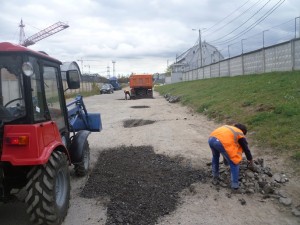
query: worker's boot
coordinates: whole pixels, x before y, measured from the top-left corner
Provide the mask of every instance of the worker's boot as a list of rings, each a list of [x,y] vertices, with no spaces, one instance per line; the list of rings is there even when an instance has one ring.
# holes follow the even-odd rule
[[[240,188],[232,188],[231,190],[231,194],[245,194],[245,190]]]
[[[219,177],[213,177],[212,184],[215,185],[219,185],[221,181],[222,182],[224,180]]]

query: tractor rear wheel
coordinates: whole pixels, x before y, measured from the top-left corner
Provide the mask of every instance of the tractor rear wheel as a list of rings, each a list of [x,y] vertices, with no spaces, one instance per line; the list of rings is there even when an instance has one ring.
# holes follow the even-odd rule
[[[57,151],[53,152],[48,161],[45,165],[36,166],[27,174],[28,182],[26,186],[27,194],[25,201],[27,205],[27,212],[30,216],[30,219],[33,224],[56,224],[58,225],[62,223],[67,213],[69,207],[70,193],[70,173],[69,173],[67,157],[64,153]]]
[[[82,157],[80,162],[75,164],[75,174],[80,177],[84,176],[88,173],[90,165],[90,150],[88,140],[86,139],[84,144],[83,146],[82,153]]]

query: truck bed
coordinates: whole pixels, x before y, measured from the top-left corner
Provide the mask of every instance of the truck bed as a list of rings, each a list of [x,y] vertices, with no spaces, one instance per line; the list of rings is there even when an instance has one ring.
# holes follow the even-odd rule
[[[153,89],[152,91],[153,85],[153,80],[152,75],[148,74],[144,74],[146,75],[131,75],[129,79],[129,82],[131,90],[131,97],[134,98],[138,98],[153,97]]]
[[[130,88],[147,88],[152,89],[153,84],[152,75],[131,75],[130,78]]]

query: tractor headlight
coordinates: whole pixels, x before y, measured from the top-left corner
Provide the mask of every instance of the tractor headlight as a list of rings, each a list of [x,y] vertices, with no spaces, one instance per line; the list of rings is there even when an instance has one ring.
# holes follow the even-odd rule
[[[30,76],[34,74],[33,67],[31,63],[29,62],[24,62],[22,66],[22,70],[23,72],[26,76]]]

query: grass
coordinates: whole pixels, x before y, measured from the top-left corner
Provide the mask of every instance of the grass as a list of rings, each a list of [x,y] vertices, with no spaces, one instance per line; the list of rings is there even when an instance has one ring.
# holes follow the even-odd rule
[[[251,139],[258,145],[264,148],[272,148],[276,153],[288,155],[300,163],[300,137],[298,129],[300,128],[300,71],[292,72],[281,72],[242,76],[216,78],[193,81],[184,82],[156,87],[156,91],[163,95],[167,93],[172,95],[181,96],[181,103],[192,108],[196,111],[218,122],[230,124],[236,122],[243,123],[247,125]]]

